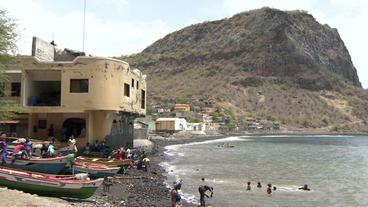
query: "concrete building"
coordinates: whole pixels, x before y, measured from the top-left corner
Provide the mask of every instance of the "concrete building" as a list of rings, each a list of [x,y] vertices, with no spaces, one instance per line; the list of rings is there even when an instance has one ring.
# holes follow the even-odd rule
[[[73,134],[78,137],[77,144],[82,146],[87,142],[92,143],[97,140],[101,141],[105,139],[108,145],[114,148],[126,144],[133,145],[133,122],[136,117],[144,116],[146,111],[146,83],[145,76],[139,70],[131,68],[128,63],[120,60],[109,58],[85,56],[76,56],[69,60],[58,61],[54,53],[54,46],[35,37],[33,41],[32,56],[22,56],[19,64],[8,66],[6,72],[9,76],[9,82],[3,87],[11,93],[7,96],[1,98],[16,100],[24,109],[24,113],[18,118],[15,133],[19,136],[28,136],[34,138],[44,139],[48,137],[49,129],[53,126],[56,139],[64,141]]]
[[[206,124],[204,123],[187,123],[187,128],[188,126],[187,130],[194,131],[205,131],[206,129]]]
[[[155,123],[155,126],[156,132],[169,132],[171,133],[186,130],[187,128],[187,123],[186,119],[182,118],[158,118]]]

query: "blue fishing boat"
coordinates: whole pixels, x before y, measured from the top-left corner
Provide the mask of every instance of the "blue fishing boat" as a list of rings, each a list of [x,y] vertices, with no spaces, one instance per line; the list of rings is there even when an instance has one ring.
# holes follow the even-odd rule
[[[4,166],[12,168],[20,169],[30,171],[44,173],[53,174],[57,174],[61,172],[66,166],[67,165],[74,161],[74,156],[70,155],[66,156],[55,157],[49,158],[45,158],[33,157],[29,159],[16,159],[14,163],[12,163],[12,156],[7,155],[6,163]]]

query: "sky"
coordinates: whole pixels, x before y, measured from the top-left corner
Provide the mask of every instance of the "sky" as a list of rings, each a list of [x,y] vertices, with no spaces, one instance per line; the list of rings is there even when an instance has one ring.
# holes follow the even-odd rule
[[[304,10],[311,14],[322,24],[326,24],[337,29],[350,54],[364,88],[368,88],[368,62],[365,49],[368,48],[368,0],[235,0],[110,0],[86,0],[85,46],[84,51],[89,54],[100,56],[114,56],[127,55],[139,52],[157,40],[174,31],[193,24],[230,17],[237,13],[267,6],[283,10]],[[55,40],[59,48],[67,48],[79,50],[83,50],[83,32],[84,0],[0,0],[0,9],[8,10],[8,16],[16,20],[20,36],[18,41],[19,53],[27,55],[31,53],[31,45],[32,37],[36,36],[47,41]]]

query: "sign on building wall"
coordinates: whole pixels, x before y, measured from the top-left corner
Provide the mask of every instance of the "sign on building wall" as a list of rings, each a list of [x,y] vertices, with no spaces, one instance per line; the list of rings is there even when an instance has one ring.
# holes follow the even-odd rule
[[[32,56],[33,56],[37,57],[40,61],[46,61],[46,62],[50,61],[54,61],[54,46],[51,44],[39,38],[35,37],[33,37],[32,46]]]

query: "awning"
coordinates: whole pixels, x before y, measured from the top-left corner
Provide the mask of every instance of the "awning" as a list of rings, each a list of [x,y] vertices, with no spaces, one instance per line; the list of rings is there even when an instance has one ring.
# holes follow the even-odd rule
[[[1,122],[0,120],[0,124],[17,124],[21,121],[17,120],[2,120]]]

